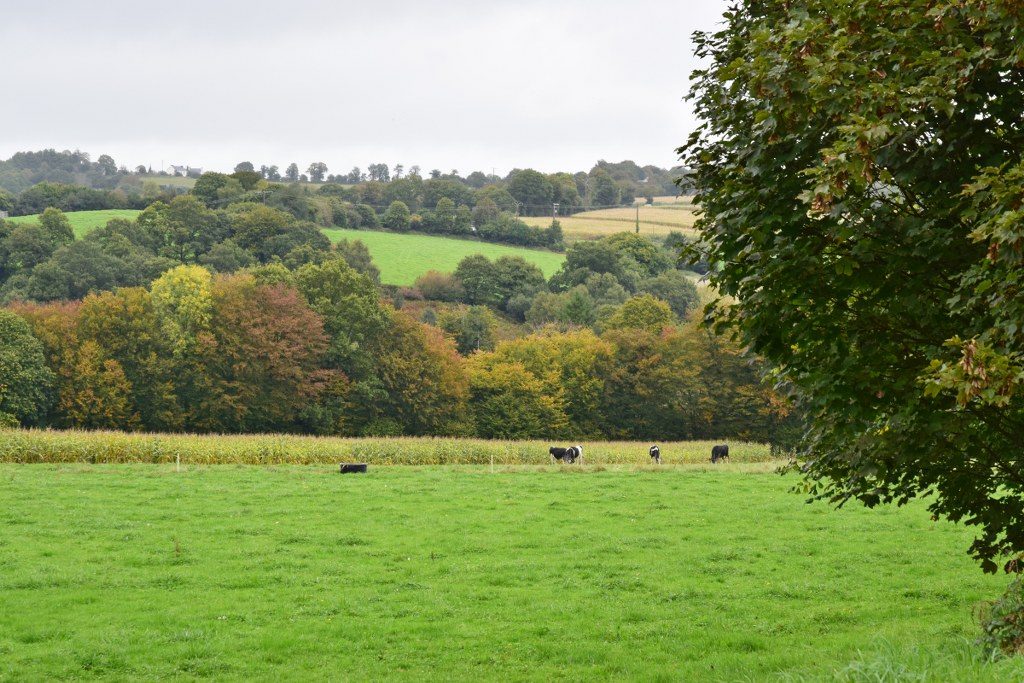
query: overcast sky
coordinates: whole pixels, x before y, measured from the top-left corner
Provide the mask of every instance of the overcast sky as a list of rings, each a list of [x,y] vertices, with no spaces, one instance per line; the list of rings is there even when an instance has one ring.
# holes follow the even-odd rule
[[[83,149],[96,157],[105,152],[127,166],[182,164],[229,171],[237,161],[281,165],[325,161],[333,173],[379,161],[430,168],[505,172],[528,165],[542,170],[586,170],[599,158],[669,166],[694,123],[684,98],[693,65],[691,32],[714,27],[725,7],[725,0],[636,0],[629,2],[602,0],[436,0],[432,2],[293,0],[176,0],[172,3],[63,0],[4,0],[0,32],[0,63],[4,64],[0,105],[0,158],[28,148]]]

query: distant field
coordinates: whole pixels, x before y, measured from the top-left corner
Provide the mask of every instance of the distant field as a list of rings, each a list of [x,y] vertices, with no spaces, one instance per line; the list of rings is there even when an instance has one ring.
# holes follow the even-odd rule
[[[324,229],[323,231],[332,242],[342,239],[357,239],[366,244],[374,262],[381,272],[381,279],[385,284],[410,285],[421,275],[430,269],[451,273],[465,256],[475,254],[482,254],[492,259],[507,255],[520,256],[537,265],[548,278],[557,271],[564,260],[564,254],[475,241],[424,235],[391,233],[380,231],[344,229]]]
[[[635,232],[637,216],[637,207],[620,207],[578,213],[571,216],[558,217],[567,240],[593,239],[624,231]],[[672,231],[691,232],[696,218],[689,204],[681,202],[668,205],[639,205],[640,234],[655,236],[663,236]],[[548,227],[551,223],[551,217],[523,217],[527,224],[539,227]]]
[[[190,189],[195,185],[196,178],[177,176],[163,176],[155,174],[151,175],[147,174],[138,177],[143,181],[153,181],[161,185]]]
[[[128,209],[113,209],[111,210],[79,211],[65,213],[70,223],[76,238],[80,239],[96,228],[105,226],[108,221],[115,218],[122,218],[132,220],[139,214],[140,210]],[[31,222],[36,220],[38,216],[21,216],[7,219],[17,223]]]
[[[979,632],[971,608],[1003,591],[1008,578],[983,574],[964,552],[971,530],[930,520],[924,506],[832,509],[789,492],[796,479],[779,477],[763,465],[607,467],[372,467],[366,475],[340,475],[335,466],[193,467],[77,464],[0,466],[0,681],[82,680],[733,681],[1021,681],[1024,674],[1021,658],[986,663],[969,642]]]

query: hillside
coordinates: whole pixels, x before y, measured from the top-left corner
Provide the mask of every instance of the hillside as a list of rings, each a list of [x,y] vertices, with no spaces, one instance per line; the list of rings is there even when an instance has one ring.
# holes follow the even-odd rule
[[[369,250],[374,262],[381,271],[381,279],[384,284],[410,285],[427,270],[454,271],[461,259],[473,254],[482,254],[492,259],[504,256],[520,256],[539,267],[548,278],[557,271],[565,257],[558,253],[475,241],[425,235],[392,233],[377,231],[346,229],[324,229],[324,233],[334,242],[344,239],[363,241]]]

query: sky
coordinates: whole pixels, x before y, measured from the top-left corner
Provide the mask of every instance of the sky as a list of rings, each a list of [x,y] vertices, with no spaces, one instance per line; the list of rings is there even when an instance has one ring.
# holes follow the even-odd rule
[[[283,167],[323,160],[333,174],[379,162],[432,169],[506,173],[514,167],[532,167],[545,172],[587,170],[599,159],[672,167],[679,147],[695,124],[685,96],[693,67],[691,32],[715,28],[727,3],[722,0],[634,0],[630,2],[603,0],[437,0],[429,2],[294,0],[176,0],[172,3],[63,0],[4,0],[0,36],[0,63],[5,65],[0,108],[0,159],[24,149],[75,149],[113,156],[119,164],[164,167],[174,164],[230,171],[239,160]]]

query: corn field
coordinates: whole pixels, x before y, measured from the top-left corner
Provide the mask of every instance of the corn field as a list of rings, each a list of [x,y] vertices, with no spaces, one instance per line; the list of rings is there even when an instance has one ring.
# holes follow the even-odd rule
[[[0,430],[0,463],[179,463],[186,465],[240,464],[259,465],[286,464],[327,464],[341,462],[364,462],[376,465],[539,465],[549,463],[548,446],[557,445],[546,441],[496,441],[473,439],[422,437],[382,438],[353,438],[282,435],[219,435],[155,434],[103,431]],[[650,462],[647,442],[584,442],[584,461],[588,464],[646,464]],[[691,441],[660,443],[662,463],[669,464],[708,462],[713,441]],[[766,462],[773,459],[768,444],[730,442],[730,455],[733,462]]]

